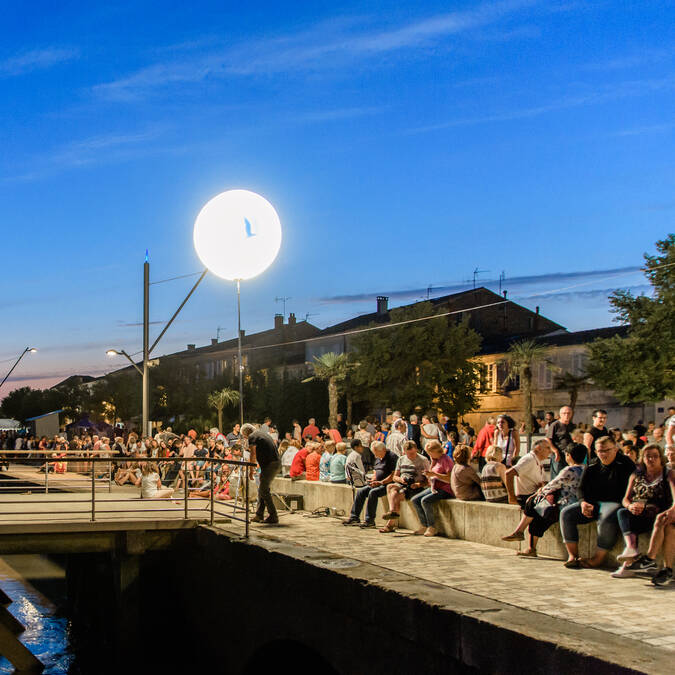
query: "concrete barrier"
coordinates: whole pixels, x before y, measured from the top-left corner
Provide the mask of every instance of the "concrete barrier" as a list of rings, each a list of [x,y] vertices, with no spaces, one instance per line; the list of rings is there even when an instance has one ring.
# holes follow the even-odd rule
[[[501,537],[513,531],[520,520],[520,508],[514,505],[484,502],[475,502],[450,499],[436,504],[436,527],[441,534],[450,538],[459,539],[515,550],[524,547],[522,543],[504,542]],[[274,480],[272,490],[280,495],[297,494],[302,495],[305,509],[311,511],[320,508],[333,507],[343,511],[348,516],[354,498],[351,486],[314,481],[294,480],[279,477]],[[565,559],[567,554],[560,532],[559,525],[555,523],[538,543],[538,553],[542,555]],[[590,557],[594,554],[597,538],[597,528],[595,523],[579,526],[579,552],[581,557]],[[406,501],[401,508],[399,526],[406,529],[417,529],[420,525],[413,507]],[[621,539],[610,553],[608,564],[615,564],[617,555],[624,549]],[[378,523],[388,508],[386,498],[379,499],[377,513]],[[640,551],[646,551],[650,537],[643,534],[640,538]]]

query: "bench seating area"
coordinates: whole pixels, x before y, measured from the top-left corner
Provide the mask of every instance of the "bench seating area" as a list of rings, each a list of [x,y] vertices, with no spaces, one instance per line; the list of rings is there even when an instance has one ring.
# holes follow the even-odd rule
[[[520,519],[520,508],[514,505],[464,501],[449,498],[436,505],[436,527],[440,533],[450,538],[461,539],[493,546],[518,550],[525,542],[502,542],[501,537],[513,531]],[[353,497],[352,487],[345,485],[291,479],[278,477],[272,483],[272,491],[281,495],[294,494],[302,495],[305,509],[311,511],[319,508],[332,507],[343,510],[346,518],[351,508]],[[566,559],[567,555],[557,524],[550,528],[539,542],[537,547],[539,555]],[[590,557],[595,550],[597,533],[596,523],[579,526],[579,552],[582,557]],[[400,527],[406,529],[418,529],[419,523],[411,505],[407,501],[401,507]],[[619,540],[609,555],[609,564],[615,564],[617,555],[623,550],[623,540]],[[382,498],[378,504],[377,517],[378,526],[383,523],[381,516],[388,510],[386,499]],[[648,545],[648,535],[640,535],[640,552],[645,552]]]

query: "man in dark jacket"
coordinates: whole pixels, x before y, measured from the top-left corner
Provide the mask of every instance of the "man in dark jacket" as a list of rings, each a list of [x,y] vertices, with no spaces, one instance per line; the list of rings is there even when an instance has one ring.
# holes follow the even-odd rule
[[[595,449],[599,461],[592,463],[584,470],[578,490],[579,501],[564,508],[560,514],[560,528],[569,556],[564,566],[571,567],[597,567],[601,565],[618,538],[619,530],[616,514],[625,495],[629,479],[635,468],[633,462],[626,456],[618,452],[615,442],[609,437],[601,437],[595,443]],[[578,525],[591,522],[597,519],[597,550],[593,558],[580,560],[578,553]]]

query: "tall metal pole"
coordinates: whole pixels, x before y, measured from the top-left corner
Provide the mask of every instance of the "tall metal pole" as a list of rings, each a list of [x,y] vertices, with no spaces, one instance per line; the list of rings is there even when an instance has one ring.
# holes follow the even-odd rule
[[[142,404],[142,432],[144,436],[150,435],[149,420],[149,395],[150,391],[149,374],[149,269],[148,253],[146,249],[146,255],[143,270],[143,361]]]
[[[9,371],[0,383],[0,387],[4,384],[16,367],[23,357],[27,352],[31,351],[31,347],[27,347],[21,354],[18,358],[17,360]]]
[[[236,279],[237,289],[237,302],[238,324],[238,358],[239,380],[239,397],[240,419],[240,425],[243,425],[243,375],[242,352],[241,320],[240,301],[240,279]]]

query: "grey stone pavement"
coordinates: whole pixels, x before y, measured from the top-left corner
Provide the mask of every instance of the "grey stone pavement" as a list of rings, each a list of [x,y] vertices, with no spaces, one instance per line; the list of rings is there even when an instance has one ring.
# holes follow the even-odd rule
[[[375,529],[363,530],[357,527],[344,527],[339,519],[330,517],[314,517],[304,512],[281,513],[279,526],[251,525],[254,534],[292,542],[375,565],[514,606],[629,638],[675,652],[675,582],[656,588],[645,576],[623,579],[610,578],[609,570],[567,570],[561,560],[546,558],[526,559],[516,556],[514,551],[456,539],[414,536],[410,530],[399,530],[390,534],[381,534]],[[243,526],[235,521],[221,526],[228,531],[242,532]]]

